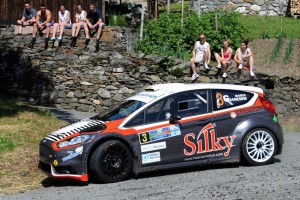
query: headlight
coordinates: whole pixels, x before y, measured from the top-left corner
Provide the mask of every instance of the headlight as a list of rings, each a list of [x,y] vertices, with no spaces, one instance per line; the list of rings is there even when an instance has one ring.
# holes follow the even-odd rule
[[[85,142],[86,141],[92,136],[90,135],[80,135],[78,136],[77,136],[68,140],[61,142],[56,146],[60,148],[73,145]]]

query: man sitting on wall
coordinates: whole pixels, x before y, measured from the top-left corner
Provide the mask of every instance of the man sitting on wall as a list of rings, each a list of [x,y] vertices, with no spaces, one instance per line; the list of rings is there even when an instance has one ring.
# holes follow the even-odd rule
[[[100,37],[101,37],[103,27],[105,26],[104,20],[102,18],[102,14],[101,10],[100,10],[96,8],[95,7],[93,3],[90,4],[90,9],[87,14],[87,20],[88,26],[90,30],[97,30],[96,45],[96,50],[100,49],[99,48]]]
[[[18,33],[19,34],[23,33],[22,32],[22,27],[27,26],[33,26],[36,21],[36,19],[37,11],[31,7],[30,1],[25,1],[23,15],[22,13],[22,17],[19,21],[18,19],[17,22],[20,26],[21,25],[19,30]],[[33,37],[35,37],[36,33],[36,32],[33,31]]]
[[[46,9],[46,7],[44,3],[43,3],[41,4],[40,5],[40,9],[37,13],[36,24],[35,22],[34,28],[36,32],[39,31],[42,36],[42,30],[46,29],[45,47],[46,49],[48,44],[50,33],[50,26],[53,25],[52,18],[52,14],[50,10]],[[35,41],[36,38],[34,37],[32,41],[32,46],[34,45]]]

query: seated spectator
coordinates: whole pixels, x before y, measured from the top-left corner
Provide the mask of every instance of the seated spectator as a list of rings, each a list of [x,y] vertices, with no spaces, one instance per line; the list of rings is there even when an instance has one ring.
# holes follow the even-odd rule
[[[237,66],[236,66],[238,70],[238,75],[239,77],[241,73],[241,69],[242,70],[244,66],[245,68],[250,70],[250,75],[251,79],[254,79],[253,64],[253,55],[250,49],[249,47],[248,49],[248,42],[247,40],[243,40],[241,43],[241,47],[237,49],[236,53],[234,57],[235,63],[236,61]]]
[[[87,20],[88,26],[90,30],[97,30],[96,44],[96,48],[98,51],[99,47],[100,39],[102,32],[102,30],[105,25],[105,24],[102,18],[102,14],[101,10],[100,10],[96,8],[95,7],[93,3],[90,4],[90,9],[87,14]]]
[[[211,56],[210,44],[206,42],[206,38],[204,34],[201,34],[199,38],[200,41],[196,41],[194,48],[192,52],[192,58],[190,62],[192,71],[193,72],[192,76],[192,80],[194,80],[200,76],[196,73],[196,63],[204,63],[204,66],[207,72],[209,69],[209,67]]]
[[[53,41],[57,40],[55,36],[58,28],[59,28],[59,32],[60,34],[58,38],[57,38],[58,40],[62,40],[63,33],[65,28],[66,28],[70,29],[72,26],[70,17],[70,13],[67,9],[66,11],[64,5],[61,5],[60,7],[60,11],[58,13],[59,18],[58,23],[55,23],[54,26],[53,31],[53,35],[51,39]]]
[[[229,40],[225,40],[223,43],[223,48],[221,50],[221,56],[217,53],[215,53],[215,57],[218,63],[217,67],[218,69],[217,74],[216,72],[216,77],[218,77],[221,73],[221,72],[223,68],[223,73],[222,77],[225,78],[227,77],[227,70],[230,65],[232,61],[232,50],[229,46]]]
[[[45,40],[46,46],[45,46],[46,48],[49,40],[50,34],[50,26],[53,25],[52,18],[52,14],[50,10],[46,9],[46,7],[44,3],[40,4],[40,9],[37,13],[36,24],[35,22],[34,28],[35,30],[40,32],[40,35],[45,28],[46,30],[46,35]],[[34,36],[32,43],[33,46],[36,38]]]
[[[78,4],[77,7],[77,11],[75,16],[76,22],[77,23],[73,23],[72,30],[72,34],[71,41],[72,39],[71,46],[75,46],[77,39],[77,37],[81,28],[84,28],[86,38],[85,43],[87,45],[90,40],[90,38],[88,26],[86,17],[87,13],[82,9],[82,5],[80,4]]]
[[[22,17],[19,21],[18,19],[17,22],[20,26],[21,24],[18,34],[21,34],[22,30],[22,27],[27,26],[33,26],[36,21],[36,19],[37,11],[31,7],[30,1],[25,1],[24,7],[25,7],[23,11]],[[33,32],[32,36],[34,37],[36,36],[36,32],[33,31]]]

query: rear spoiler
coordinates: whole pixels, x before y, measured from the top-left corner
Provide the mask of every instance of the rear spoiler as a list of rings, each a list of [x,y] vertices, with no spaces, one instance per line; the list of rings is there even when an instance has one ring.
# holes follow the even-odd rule
[[[262,88],[267,89],[274,89],[274,82],[271,80],[267,79],[265,80],[247,80],[240,83],[237,83],[237,85],[253,86]]]

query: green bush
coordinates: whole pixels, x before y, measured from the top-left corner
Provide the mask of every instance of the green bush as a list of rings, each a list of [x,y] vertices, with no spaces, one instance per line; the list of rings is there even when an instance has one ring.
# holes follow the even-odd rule
[[[127,22],[124,15],[113,15],[109,16],[109,21],[108,25],[111,26],[127,26]]]
[[[162,56],[175,56],[179,58],[190,58],[194,43],[198,39],[200,34],[204,33],[207,38],[207,42],[211,43],[212,52],[220,52],[223,42],[226,38],[230,39],[232,48],[235,49],[240,46],[240,42],[246,31],[239,21],[240,17],[240,14],[234,12],[216,11],[204,14],[200,18],[195,12],[189,12],[184,14],[184,21],[183,28],[181,28],[181,13],[170,13],[169,16],[165,13],[161,14],[157,20],[153,20],[146,24],[144,28],[144,34],[143,39],[138,41],[136,48],[140,51],[147,54],[156,54]],[[215,16],[218,15],[218,28],[216,31]]]

